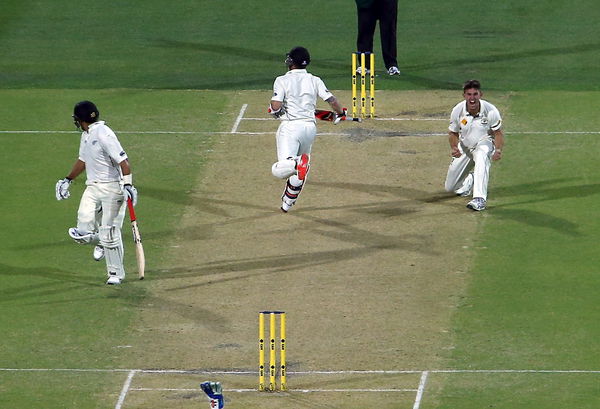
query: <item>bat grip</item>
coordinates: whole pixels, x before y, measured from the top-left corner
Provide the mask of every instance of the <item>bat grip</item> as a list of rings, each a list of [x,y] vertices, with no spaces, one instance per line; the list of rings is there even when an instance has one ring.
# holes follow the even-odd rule
[[[131,221],[136,221],[136,217],[134,207],[131,199],[127,199],[127,204],[129,211]]]

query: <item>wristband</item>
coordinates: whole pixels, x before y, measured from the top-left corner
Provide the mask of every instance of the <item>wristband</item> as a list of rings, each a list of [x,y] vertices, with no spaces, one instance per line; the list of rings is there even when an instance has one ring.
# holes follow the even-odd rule
[[[132,185],[132,175],[131,173],[127,175],[123,175],[123,184],[126,185]]]

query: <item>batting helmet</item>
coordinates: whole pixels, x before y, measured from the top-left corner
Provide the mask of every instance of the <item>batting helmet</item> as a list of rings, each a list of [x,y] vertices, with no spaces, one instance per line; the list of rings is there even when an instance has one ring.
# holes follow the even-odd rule
[[[99,118],[99,112],[95,104],[89,101],[81,101],[76,104],[74,108],[73,118],[78,121],[90,123],[96,122]]]
[[[307,49],[303,47],[298,46],[291,49],[289,53],[287,53],[285,62],[288,67],[290,67],[293,65],[304,68],[310,63],[310,55]]]

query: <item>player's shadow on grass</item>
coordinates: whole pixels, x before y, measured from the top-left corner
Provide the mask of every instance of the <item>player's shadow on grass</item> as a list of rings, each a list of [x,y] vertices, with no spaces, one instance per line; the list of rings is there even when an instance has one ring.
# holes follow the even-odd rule
[[[529,59],[533,57],[546,57],[550,56],[578,54],[589,52],[596,52],[600,50],[600,43],[590,43],[586,44],[571,45],[564,47],[541,48],[536,50],[525,50],[514,52],[496,53],[492,53],[485,55],[474,55],[470,53],[468,57],[452,59],[443,61],[435,61],[421,64],[405,65],[406,71],[418,71],[454,67],[464,65],[483,64],[488,63],[492,64],[501,61],[512,61],[524,59]]]
[[[205,277],[205,281],[171,289],[172,290],[191,288],[213,284],[240,280],[261,275],[278,275],[283,272],[308,269],[329,264],[339,263],[339,260],[348,260],[364,258],[384,249],[396,248],[400,244],[394,241],[385,244],[377,243],[373,246],[365,246],[357,248],[330,250],[282,255],[247,258],[232,260],[220,260],[192,266],[185,266],[159,270],[155,271],[156,275],[152,279],[176,279],[184,277]],[[411,250],[423,252],[423,249],[415,245],[411,245]]]
[[[284,52],[278,53],[274,53],[261,50],[230,46],[223,44],[210,44],[198,42],[182,41],[167,39],[159,39],[152,42],[158,47],[170,49],[176,49],[196,53],[208,57],[212,54],[217,54],[229,56],[232,61],[257,61],[263,63],[270,61],[278,63],[281,68],[281,72],[276,75],[282,75],[285,71],[284,58]],[[272,87],[274,77],[274,73],[265,72],[267,73],[256,75],[250,75],[250,73],[244,73],[243,77],[237,81],[228,80],[221,82],[215,82],[214,77],[210,77],[203,81],[203,76],[198,74],[199,83],[193,85],[199,89],[238,89],[259,88],[268,89]],[[340,62],[336,62],[320,60],[311,62],[312,67],[332,69],[343,71],[345,78],[348,65]],[[184,87],[189,89],[189,84]]]
[[[516,200],[512,201],[507,199],[501,204],[492,207],[493,214],[506,219],[537,227],[549,228],[574,237],[581,236],[578,225],[564,218],[530,209],[515,208],[543,202],[587,197],[600,193],[600,183],[582,185],[552,186],[557,184],[572,183],[576,178],[558,178],[542,181],[496,188],[495,191],[498,196],[512,197],[517,196]]]
[[[455,195],[441,191],[437,192],[430,192],[403,186],[357,183],[333,182],[322,182],[311,182],[311,184],[321,187],[355,191],[356,192],[367,193],[373,196],[385,198],[394,197],[400,197],[405,199],[423,203],[431,203],[442,202],[455,199]],[[367,210],[371,212],[377,212],[376,208]]]
[[[0,276],[10,276],[27,278],[28,282],[23,281],[24,284],[0,289],[0,303],[17,300],[21,301],[27,298],[35,300],[35,304],[39,304],[40,299],[47,300],[47,297],[51,297],[63,294],[73,295],[78,291],[95,288],[104,285],[103,275],[100,273],[96,279],[89,279],[82,277],[79,272],[73,272],[53,267],[31,267],[13,266],[0,263]],[[62,303],[75,301],[73,298],[67,297],[56,302]],[[41,278],[40,282],[35,282],[35,277]],[[84,297],[87,300],[94,297]]]
[[[537,211],[525,209],[516,209],[499,206],[492,209],[494,217],[517,222],[539,228],[548,228],[567,235],[575,237],[581,236],[581,234],[578,230],[578,225],[563,218],[557,217]]]

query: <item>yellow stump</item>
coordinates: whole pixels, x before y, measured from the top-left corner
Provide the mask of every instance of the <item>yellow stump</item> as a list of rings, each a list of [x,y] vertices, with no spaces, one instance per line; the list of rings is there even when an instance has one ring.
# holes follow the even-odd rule
[[[280,316],[280,389],[285,392],[286,389],[286,315],[283,311]]]
[[[357,55],[356,53],[352,53],[352,107],[352,116],[356,118],[357,112],[357,77],[356,73],[357,65]]]
[[[270,353],[269,364],[270,368],[269,379],[269,391],[275,391],[276,387],[276,364],[275,335],[276,328],[275,323],[275,313],[271,312],[270,314],[270,329],[269,333],[270,339]]]
[[[365,117],[366,113],[366,66],[365,53],[360,53],[361,59],[361,113],[362,117]]]
[[[265,388],[265,353],[264,344],[265,326],[264,313],[260,312],[259,315],[259,390],[264,392]]]
[[[372,52],[370,55],[370,116],[372,119],[375,115],[375,56]]]

